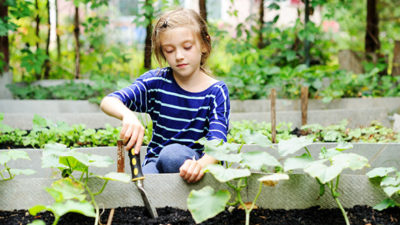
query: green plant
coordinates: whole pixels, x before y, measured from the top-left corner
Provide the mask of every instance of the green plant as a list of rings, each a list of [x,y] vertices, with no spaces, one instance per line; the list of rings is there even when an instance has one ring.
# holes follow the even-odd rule
[[[367,173],[366,175],[370,178],[373,183],[378,183],[388,197],[374,207],[374,209],[379,210],[383,210],[390,207],[400,207],[400,202],[398,202],[397,198],[400,194],[400,173],[397,168],[391,167],[378,167],[380,168],[375,168]]]
[[[28,156],[27,152],[15,150],[12,150],[8,151],[0,151],[0,165],[4,168],[0,168],[0,181],[3,181],[12,180],[15,176],[20,175],[30,175],[35,173],[37,171],[35,171],[31,169],[22,169],[10,168],[7,164],[8,162],[12,160],[23,159],[30,160],[29,156]]]
[[[335,201],[341,211],[347,225],[351,224],[350,223],[346,213],[339,199],[340,194],[339,191],[339,187],[340,175],[344,169],[358,170],[369,166],[368,160],[364,157],[354,153],[344,153],[343,151],[352,148],[352,144],[339,144],[336,148],[327,149],[323,147],[319,155],[318,159],[314,159],[307,147],[313,141],[304,137],[299,138],[295,138],[285,141],[281,141],[278,145],[279,154],[284,157],[290,154],[295,153],[303,148],[305,149],[305,153],[300,156],[286,159],[284,163],[284,170],[288,172],[297,169],[301,169],[312,177],[315,178],[320,186],[319,196],[324,196],[326,186],[330,191],[332,197]]]
[[[53,225],[57,224],[60,217],[68,212],[76,212],[81,213],[87,216],[91,216],[96,217],[95,224],[98,224],[99,218],[99,207],[95,200],[95,196],[101,194],[110,180],[118,181],[128,183],[131,179],[129,174],[121,173],[111,172],[103,176],[89,172],[89,169],[95,167],[107,167],[113,164],[113,160],[109,157],[91,154],[86,154],[74,149],[67,149],[65,145],[57,144],[48,144],[43,151],[42,162],[42,168],[54,168],[58,169],[62,178],[52,184],[52,187],[46,189],[52,196],[55,200],[54,204],[49,206],[41,205],[36,205],[28,210],[33,216],[44,210],[50,211],[54,214],[55,218]],[[102,187],[95,193],[88,183],[90,177],[95,178],[99,178],[104,181]],[[90,200],[87,201],[87,196]]]
[[[233,201],[229,202],[231,195],[227,189],[215,191],[212,187],[207,186],[200,190],[193,190],[189,195],[187,200],[188,208],[196,222],[199,223],[209,218],[213,217],[224,210],[226,206],[230,205],[232,206],[241,205],[245,211],[245,224],[248,225],[250,222],[250,214],[254,207],[259,196],[260,196],[263,184],[273,186],[280,180],[286,180],[290,178],[285,174],[276,173],[258,178],[259,184],[258,192],[250,204],[246,203],[242,198],[242,190],[248,186],[248,179],[257,173],[251,171],[261,171],[270,173],[277,167],[282,166],[275,158],[266,152],[248,152],[242,153],[240,152],[242,145],[225,143],[219,140],[205,141],[204,139],[199,141],[205,146],[204,152],[222,162],[225,166],[218,164],[212,164],[207,166],[203,171],[210,173],[220,182],[225,184],[232,189],[234,196]],[[260,135],[256,137],[250,136],[244,137],[251,143],[258,144],[263,146],[267,146],[269,142],[266,136]]]

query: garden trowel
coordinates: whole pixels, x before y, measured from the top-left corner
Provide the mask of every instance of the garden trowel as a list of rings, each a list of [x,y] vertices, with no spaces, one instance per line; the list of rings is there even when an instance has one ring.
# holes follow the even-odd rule
[[[158,217],[158,215],[156,209],[151,203],[148,198],[144,188],[143,181],[145,177],[143,176],[140,159],[140,154],[136,155],[134,151],[134,148],[133,148],[127,152],[129,156],[132,175],[132,181],[135,182],[136,186],[140,193],[144,203],[152,218],[154,218]]]

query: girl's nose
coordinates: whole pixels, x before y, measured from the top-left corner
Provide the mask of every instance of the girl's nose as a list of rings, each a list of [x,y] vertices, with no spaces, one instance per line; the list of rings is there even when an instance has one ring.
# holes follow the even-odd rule
[[[180,60],[184,58],[183,53],[183,51],[179,49],[177,49],[176,52],[176,60]]]

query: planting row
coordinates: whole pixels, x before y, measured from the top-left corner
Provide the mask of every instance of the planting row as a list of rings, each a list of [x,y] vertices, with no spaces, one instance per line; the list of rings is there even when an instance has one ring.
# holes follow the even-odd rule
[[[265,208],[305,208],[317,205],[330,208],[337,204],[346,219],[344,208],[356,205],[377,205],[376,210],[398,205],[395,198],[400,192],[398,168],[389,166],[397,165],[397,161],[391,163],[387,161],[400,158],[399,144],[378,144],[374,145],[356,144],[354,150],[352,144],[312,144],[312,140],[304,137],[282,141],[273,147],[263,139],[252,140],[253,146],[201,140],[206,152],[225,163],[207,166],[205,172],[214,176],[207,176],[198,184],[188,185],[176,174],[146,175],[145,186],[150,194],[150,200],[158,207],[170,206],[189,209],[195,221],[200,222],[216,215],[229,205],[236,206],[240,205],[246,210],[246,221],[249,221],[250,212],[255,205]],[[30,150],[16,150],[2,151],[0,164],[5,167],[4,172],[15,175],[26,169],[38,170],[38,176],[44,176],[43,170],[59,171],[58,180],[42,178],[17,179],[0,182],[0,209],[29,208],[32,214],[45,210],[51,211],[58,218],[69,211],[79,212],[87,216],[98,217],[98,206],[100,202],[107,207],[116,207],[136,205],[143,205],[138,191],[132,192],[133,184],[106,183],[110,180],[128,182],[127,175],[122,173],[111,173],[114,169],[104,168],[113,164],[112,159],[117,157],[116,151],[108,148],[88,150],[81,149],[69,150],[63,146],[53,144],[46,147],[42,152]],[[367,175],[378,182],[378,186],[372,186],[365,175],[349,175],[348,169],[364,174],[368,171]],[[46,189],[54,199],[49,198],[39,199],[46,195],[40,185],[52,186]],[[18,161],[25,161],[30,155],[33,163],[12,163],[13,159],[23,158]],[[42,168],[34,168],[39,166],[37,155],[41,155]],[[25,196],[22,201],[9,198]],[[58,209],[63,206],[62,214]],[[374,168],[379,166],[384,166],[387,168]],[[17,168],[24,164],[25,168]],[[100,155],[88,154],[95,152]],[[42,205],[32,206],[38,203]],[[247,202],[251,203],[249,208]],[[379,185],[384,189],[379,189]]]
[[[63,122],[54,123],[39,116],[35,115],[32,122],[33,126],[31,130],[26,130],[14,129],[9,126],[2,123],[3,118],[0,113],[0,148],[19,148],[24,147],[43,148],[46,143],[59,143],[64,144],[70,147],[75,146],[87,147],[94,146],[113,146],[119,137],[119,128],[107,125],[105,129],[90,129],[81,124],[70,126]],[[340,123],[328,126],[324,126],[317,124],[312,124],[293,129],[291,123],[279,123],[276,129],[276,141],[286,140],[295,136],[308,136],[315,142],[353,142],[376,143],[385,143],[389,142],[400,143],[400,134],[387,127],[383,126],[378,122],[373,122],[369,126],[360,128],[349,128],[347,120]],[[271,142],[272,138],[271,131],[271,124],[264,122],[259,123],[252,121],[243,121],[239,122],[231,122],[231,126],[227,138],[229,143],[241,143],[246,144],[253,139],[262,139]],[[143,121],[143,124],[147,124],[145,132],[144,144],[150,143],[152,132],[152,123]]]

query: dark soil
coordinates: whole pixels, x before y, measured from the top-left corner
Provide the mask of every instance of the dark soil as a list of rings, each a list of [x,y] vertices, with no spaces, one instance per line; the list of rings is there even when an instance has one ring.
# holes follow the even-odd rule
[[[279,210],[257,209],[253,210],[251,217],[251,224],[280,225],[340,225],[345,223],[339,209],[321,209],[317,207],[301,210]],[[166,224],[177,225],[196,224],[188,211],[168,207],[157,209],[159,216],[157,219],[151,219],[147,211],[142,207],[126,207],[124,208],[116,208],[113,219],[113,225],[123,225],[127,224],[144,225],[157,225]],[[368,206],[356,206],[347,210],[350,221],[352,225],[400,225],[400,208],[393,208],[382,211],[377,211]],[[25,225],[35,219],[42,219],[48,224],[53,223],[53,216],[49,213],[41,213],[34,217],[30,215],[26,210],[19,210],[17,211],[0,211],[0,224],[15,225]],[[231,212],[226,211],[211,219],[201,224],[207,225],[210,224],[223,225],[227,225],[244,224],[244,210],[236,209]],[[63,225],[94,225],[94,218],[90,218],[77,214],[70,213],[62,217],[58,224]],[[101,223],[106,224],[110,210],[107,208],[101,216]]]

